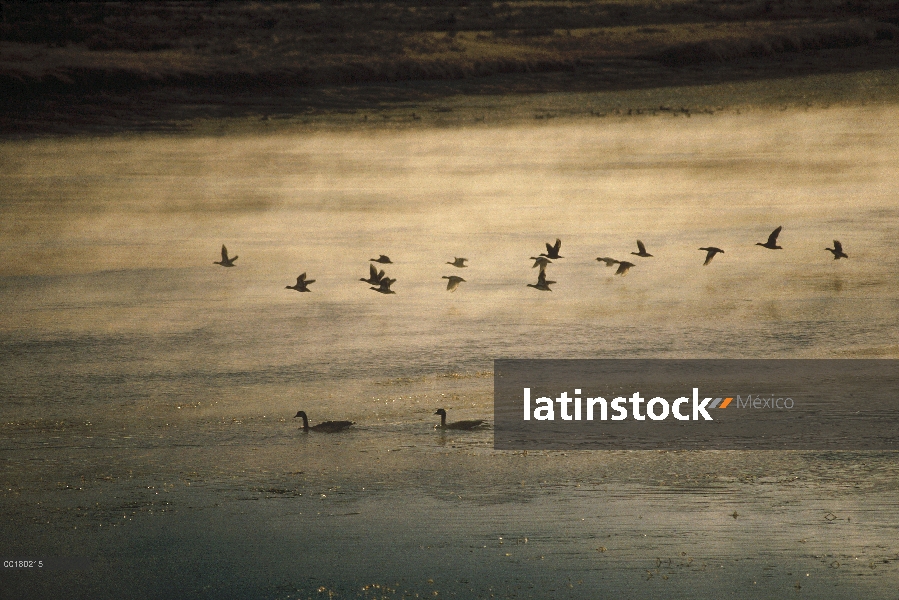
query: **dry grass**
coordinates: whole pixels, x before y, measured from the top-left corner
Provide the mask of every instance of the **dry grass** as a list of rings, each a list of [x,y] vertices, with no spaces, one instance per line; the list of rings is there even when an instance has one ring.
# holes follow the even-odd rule
[[[71,3],[4,3],[0,23],[0,101],[15,121],[19,114],[33,115],[47,98],[61,95],[81,99],[149,93],[228,94],[288,93],[325,86],[344,87],[375,83],[481,81],[493,90],[503,87],[484,79],[496,76],[569,73],[577,77],[552,86],[616,86],[680,83],[682,66],[710,68],[745,59],[759,60],[798,52],[812,57],[817,72],[861,67],[828,66],[829,57],[811,55],[832,48],[872,48],[881,54],[899,38],[899,3],[895,0],[841,0],[831,4],[804,0],[622,0],[618,2],[544,0],[500,2],[474,1],[365,3],[334,1],[312,4],[287,2]],[[520,91],[543,88],[513,85],[505,89]]]
[[[543,1],[486,3],[425,2],[368,4],[355,2],[304,4],[282,2],[49,4],[5,3],[0,31],[0,76],[16,90],[23,83],[49,82],[54,85],[123,86],[157,82],[209,83],[216,78],[243,84],[322,84],[474,77],[504,73],[566,70],[608,58],[647,58],[669,64],[721,61],[785,52],[868,44],[877,39],[893,40],[899,9],[896,2],[843,2],[822,7],[820,3],[800,1],[707,1],[701,2],[632,0],[617,2],[561,2]]]

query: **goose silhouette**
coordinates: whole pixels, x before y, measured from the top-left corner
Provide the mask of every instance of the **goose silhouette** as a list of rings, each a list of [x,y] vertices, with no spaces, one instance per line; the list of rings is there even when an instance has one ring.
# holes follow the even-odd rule
[[[314,283],[316,280],[306,280],[306,274],[305,272],[298,276],[296,284],[293,286],[286,286],[286,289],[292,289],[298,292],[312,292],[306,287],[310,284]]]
[[[379,287],[370,287],[370,289],[378,292],[384,294],[396,294],[396,292],[390,289],[391,285],[396,282],[396,279],[391,279],[385,276],[385,277],[381,279],[379,283]]]
[[[546,278],[546,274],[544,270],[541,270],[538,275],[538,280],[536,284],[527,284],[528,287],[532,287],[541,291],[552,291],[549,286],[549,285],[557,283],[554,281],[548,281]]]
[[[441,423],[435,426],[436,429],[461,430],[469,430],[474,429],[486,423],[484,420],[466,420],[447,423],[446,420],[446,412],[444,408],[440,408],[433,414],[441,416]]]
[[[234,267],[234,261],[238,259],[238,255],[231,258],[228,257],[228,253],[225,245],[223,244],[221,249],[221,253],[222,261],[214,261],[213,264],[217,264],[226,267]]]
[[[564,257],[559,255],[561,244],[561,240],[557,238],[554,245],[551,246],[549,243],[546,243],[547,253],[542,253],[538,256],[544,256],[550,259],[559,259]]]
[[[324,433],[337,433],[349,427],[355,423],[351,421],[326,421],[315,425],[311,427],[309,426],[308,417],[304,411],[298,411],[294,418],[301,417],[303,421],[303,428],[304,432],[314,431]]]
[[[632,255],[643,257],[651,257],[654,255],[648,254],[646,250],[644,245],[642,241],[637,240],[638,252],[631,252]]]
[[[372,265],[370,263],[370,275],[368,279],[360,278],[360,281],[368,283],[372,285],[379,285],[381,281],[384,277],[384,270],[379,271]]]
[[[848,258],[848,255],[844,253],[842,247],[841,243],[837,240],[833,240],[834,248],[826,248],[824,249],[830,252],[834,255],[834,260],[837,260],[841,258]]]
[[[698,249],[707,253],[703,266],[708,265],[717,253],[725,253],[722,249],[715,247],[703,247]]]
[[[552,263],[552,261],[542,255],[537,257],[530,257],[530,259],[535,261],[531,268],[535,268],[539,266],[541,272],[545,270],[547,265]]]
[[[368,259],[372,262],[375,262],[383,264],[393,264],[389,257],[385,255],[381,254],[378,259]]]
[[[628,271],[631,267],[635,266],[634,264],[626,261],[619,261],[619,266],[614,275],[622,275],[622,276],[626,275]]]
[[[465,258],[460,258],[454,257],[454,261],[453,262],[449,262],[445,263],[460,268],[465,268],[468,266],[464,264],[469,259]]]
[[[782,247],[776,244],[777,238],[782,230],[782,226],[779,226],[771,233],[768,239],[765,243],[758,243],[754,244],[773,250],[782,249]]]
[[[443,276],[442,279],[448,279],[447,287],[446,288],[448,292],[453,292],[457,289],[461,282],[466,282],[466,280],[460,277],[456,276]]]

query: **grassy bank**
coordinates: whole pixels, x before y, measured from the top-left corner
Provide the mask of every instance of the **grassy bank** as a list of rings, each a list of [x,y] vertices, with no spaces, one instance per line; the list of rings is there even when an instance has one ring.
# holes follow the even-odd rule
[[[457,95],[639,89],[810,74],[856,72],[893,66],[899,34],[899,3],[890,1],[819,3],[794,0],[745,1],[727,0],[701,2],[632,0],[617,2],[333,2],[306,4],[284,2],[176,3],[3,3],[0,31],[0,98],[5,112],[0,129],[8,134],[97,127],[93,112],[119,116],[123,125],[179,120],[174,114],[158,115],[158,106],[181,106],[186,119],[196,118],[196,105],[227,115],[266,113],[272,97],[281,99],[275,112],[343,111]]]

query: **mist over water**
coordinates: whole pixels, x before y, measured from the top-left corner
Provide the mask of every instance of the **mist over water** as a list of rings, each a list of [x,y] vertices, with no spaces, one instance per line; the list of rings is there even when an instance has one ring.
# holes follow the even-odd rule
[[[661,546],[680,556],[671,536],[683,511],[696,513],[694,551],[738,558],[745,543],[766,541],[805,566],[830,547],[828,535],[802,533],[824,512],[819,497],[870,519],[866,529],[843,539],[846,551],[892,558],[895,540],[894,459],[882,455],[863,462],[744,455],[723,467],[712,454],[676,455],[647,462],[635,454],[540,456],[527,463],[491,450],[491,431],[448,437],[433,432],[435,407],[450,408],[450,419],[491,417],[494,358],[899,358],[899,255],[894,248],[899,207],[899,109],[888,106],[567,121],[520,126],[342,132],[303,131],[198,137],[144,135],[3,142],[0,146],[0,416],[5,424],[8,476],[27,478],[30,449],[64,448],[41,459],[48,482],[81,472],[113,479],[117,497],[138,497],[131,484],[192,483],[190,506],[218,507],[249,529],[261,518],[282,524],[326,558],[336,551],[329,534],[381,553],[386,538],[357,539],[353,527],[390,531],[411,554],[395,554],[387,571],[419,559],[419,569],[493,569],[494,562],[453,563],[469,550],[530,520],[551,549],[531,549],[511,572],[523,574],[547,555],[546,569],[588,568],[565,553],[596,550],[601,543],[571,518],[602,503],[604,534],[633,535],[636,512],[655,514],[654,546],[628,545],[615,581],[626,589],[636,561]],[[383,504],[405,503],[410,520],[426,524],[436,511],[446,511],[444,553],[424,560],[409,549],[425,542],[420,529],[399,531]],[[353,497],[346,501],[364,523],[305,522],[310,529],[293,531],[337,481]],[[299,437],[291,417],[300,408],[313,420],[353,419],[357,431],[339,440]],[[724,498],[759,508],[736,534],[702,511]],[[263,489],[274,495],[302,490],[307,495],[290,506],[267,504],[249,517],[233,503]],[[562,258],[547,267],[552,293],[526,287],[538,278],[530,260],[560,237]],[[368,258],[390,255],[394,296],[368,290]],[[168,531],[220,537],[204,543],[227,545],[234,533],[190,525],[190,511],[173,509]],[[330,572],[338,582],[377,576],[377,565],[364,562]],[[757,475],[784,484],[799,471],[815,483],[757,494]],[[821,481],[860,481],[859,468],[868,476],[868,501]],[[143,544],[161,544],[150,527],[131,541],[106,541],[139,555]],[[642,485],[651,480],[684,500],[664,507]],[[637,264],[624,278],[594,259],[605,255]],[[286,289],[302,272],[315,281],[309,294]],[[238,259],[234,268],[215,266],[223,242]],[[781,224],[780,251],[758,247]],[[826,250],[838,238],[850,259],[835,261]],[[442,275],[459,275],[468,280],[450,294]],[[719,590],[729,576],[703,575],[702,584]],[[508,493],[517,501],[500,514],[490,507]],[[688,597],[696,587],[645,588]],[[700,246],[724,248],[707,267]],[[289,578],[290,562],[278,553],[277,577]],[[561,482],[559,491],[528,487],[536,482]],[[653,258],[631,256],[642,239]],[[773,594],[797,576],[779,573]],[[470,268],[450,267],[453,257],[468,257]],[[795,550],[802,535],[819,549]],[[380,490],[388,500],[370,500],[365,488]],[[885,579],[866,581],[878,598]],[[322,572],[299,587],[328,583]],[[309,569],[325,564],[304,553]],[[416,502],[404,495],[412,489],[424,490]]]
[[[122,394],[129,387],[135,402],[227,399],[228,412],[285,411],[311,390],[330,390],[329,406],[346,413],[372,380],[490,370],[496,357],[894,357],[899,354],[895,240],[897,153],[894,107],[564,123],[518,128],[251,135],[197,138],[144,136],[3,143],[0,297],[5,308],[0,317],[8,417],[102,413],[107,402],[128,405]],[[549,267],[552,293],[525,287],[537,279],[529,259],[558,237],[564,257]],[[380,266],[397,281],[394,296],[378,295],[357,279],[368,276],[368,260],[385,252],[396,264]],[[593,259],[606,255],[638,264],[623,278]],[[308,295],[285,289],[302,271],[316,281]],[[239,258],[232,270],[213,265],[223,242]],[[754,246],[782,224],[779,252]],[[851,259],[836,261],[823,249],[839,238]],[[705,268],[699,247],[710,244],[725,249]],[[462,275],[466,280],[455,293],[447,293],[441,275]],[[653,258],[635,258],[636,238],[644,241]],[[470,258],[470,269],[445,265],[456,255]]]

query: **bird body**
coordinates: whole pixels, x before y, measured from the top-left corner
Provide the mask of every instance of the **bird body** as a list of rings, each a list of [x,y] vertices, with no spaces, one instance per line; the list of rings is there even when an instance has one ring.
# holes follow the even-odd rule
[[[326,433],[334,433],[339,432],[349,427],[354,424],[352,421],[328,421],[320,423],[310,427],[308,421],[308,417],[304,411],[298,411],[294,418],[302,417],[303,421],[303,430],[306,432],[312,431]]]
[[[535,261],[531,268],[535,268],[539,266],[541,272],[545,270],[547,265],[552,263],[552,261],[542,255],[537,257],[530,257],[530,259]]]
[[[380,255],[379,258],[375,259],[368,259],[372,262],[375,262],[383,264],[393,264],[389,257],[385,255]]]
[[[231,258],[228,257],[228,253],[225,245],[222,245],[221,252],[222,261],[214,261],[213,264],[217,264],[226,267],[234,267],[234,261],[238,259],[238,255]]]
[[[391,279],[385,276],[381,279],[379,283],[379,287],[370,287],[370,289],[378,292],[384,294],[395,294],[396,292],[390,289],[391,285],[396,282],[396,279]]]
[[[464,268],[468,267],[464,263],[469,260],[466,258],[462,258],[454,257],[454,261],[452,262],[447,261],[447,263],[445,263],[460,268]]]
[[[557,283],[554,281],[548,281],[546,278],[546,274],[544,270],[541,270],[538,275],[538,280],[536,284],[527,284],[528,287],[532,287],[541,291],[552,291],[549,286],[549,285]]]
[[[605,263],[606,267],[611,267],[621,262],[617,260],[609,257],[597,257],[596,260]]]
[[[834,248],[825,248],[825,250],[830,251],[834,256],[834,260],[837,260],[841,258],[848,258],[848,255],[844,253],[842,247],[841,243],[837,240],[833,240]]]
[[[554,245],[551,246],[549,243],[546,243],[547,253],[541,253],[540,256],[544,256],[550,259],[559,259],[564,257],[559,255],[561,244],[561,240],[557,238]]]
[[[782,229],[782,226],[779,226],[771,233],[766,243],[757,243],[755,244],[764,247],[768,249],[782,249],[782,247],[776,244],[777,238]]]
[[[643,257],[651,257],[654,255],[649,254],[646,250],[644,245],[642,241],[637,240],[638,252],[631,252],[632,255]]]
[[[619,261],[619,266],[614,275],[626,275],[628,271],[631,267],[635,266],[634,264],[626,261]]]
[[[299,292],[312,292],[306,287],[310,284],[315,282],[315,280],[306,280],[306,274],[305,272],[298,276],[296,284],[293,286],[286,286],[286,289],[293,289]]]
[[[703,247],[698,249],[707,252],[705,261],[702,266],[708,265],[717,253],[725,253],[722,249],[715,247]]]
[[[368,279],[360,278],[360,281],[368,283],[372,285],[379,285],[385,274],[383,270],[379,271],[372,265],[370,263],[370,276]]]
[[[443,278],[448,280],[446,291],[453,292],[457,289],[461,282],[466,282],[466,280],[460,277],[456,276],[443,276]]]
[[[445,409],[440,408],[433,414],[441,416],[441,423],[434,428],[438,429],[461,430],[469,430],[474,429],[486,423],[484,420],[466,420],[447,423],[446,420],[446,413]]]

